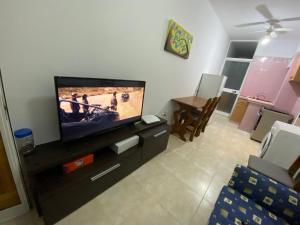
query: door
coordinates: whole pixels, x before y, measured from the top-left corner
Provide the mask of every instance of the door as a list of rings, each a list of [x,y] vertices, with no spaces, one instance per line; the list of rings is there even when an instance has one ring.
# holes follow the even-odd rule
[[[19,161],[16,149],[14,144],[12,132],[9,120],[3,87],[1,72],[0,69],[0,224],[15,217],[19,216],[23,214],[29,210],[27,199],[21,178],[21,174]]]
[[[228,77],[212,74],[202,74],[199,86],[198,87],[197,96],[202,97],[207,99],[210,98],[216,97],[216,96],[220,95],[220,91],[222,91],[225,82],[227,78]]]
[[[240,60],[242,61],[237,60],[227,59],[225,62],[223,69],[222,75],[228,76],[222,93],[220,102],[218,105],[217,110],[227,115],[231,114],[234,105],[240,92],[241,87],[245,78],[250,62],[250,60]]]
[[[3,210],[19,204],[20,204],[20,199],[13,178],[8,161],[7,156],[5,152],[5,148],[3,142],[2,136],[0,134],[0,210]]]

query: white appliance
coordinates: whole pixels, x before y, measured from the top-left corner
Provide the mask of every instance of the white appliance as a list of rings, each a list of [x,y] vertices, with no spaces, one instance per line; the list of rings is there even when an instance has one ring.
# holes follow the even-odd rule
[[[227,79],[227,77],[222,75],[206,74],[202,74],[201,78],[196,95],[196,96],[206,98],[206,99],[215,97],[221,95],[222,91]]]
[[[153,115],[143,115],[142,117],[142,121],[146,123],[147,124],[151,124],[156,122],[160,122],[160,120],[157,116]]]
[[[125,151],[137,145],[138,145],[139,141],[139,136],[135,135],[131,137],[121,141],[113,144],[113,145],[110,146],[112,150],[116,152],[118,154],[120,154]]]
[[[286,169],[288,169],[290,166],[297,158],[300,154],[300,127],[278,121],[276,121],[272,127],[270,131],[265,137],[262,142],[260,152],[260,157],[272,162]]]

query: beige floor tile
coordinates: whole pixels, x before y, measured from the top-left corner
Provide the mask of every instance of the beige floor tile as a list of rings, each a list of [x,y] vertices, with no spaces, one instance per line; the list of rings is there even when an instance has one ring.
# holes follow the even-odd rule
[[[3,225],[1,224],[5,225],[43,225],[44,223],[41,218],[39,218],[36,212],[37,211],[32,210],[31,211],[25,214],[10,221],[3,223],[0,224]]]
[[[182,185],[183,186],[175,186],[171,187],[165,195],[161,197],[159,201],[162,206],[175,218],[179,221],[181,225],[187,225],[190,223],[191,219],[195,212],[202,199],[200,196],[193,192],[188,189]]]
[[[210,202],[212,204],[214,204],[221,190],[224,185],[227,185],[228,182],[226,180],[225,183],[223,178],[219,178],[218,176],[214,176],[211,183],[210,184],[205,195],[204,200],[206,200]]]
[[[181,139],[174,135],[170,135],[169,140],[168,147],[167,145],[167,150],[174,150],[178,148],[183,147],[188,145],[188,143],[181,140]]]
[[[133,211],[140,207],[140,202],[154,202],[154,197],[146,192],[139,184],[132,175],[130,175],[124,179],[120,182],[115,185],[93,200],[106,215],[108,215],[112,222],[116,225],[121,223],[125,217]]]
[[[139,180],[140,184],[151,196],[155,198],[157,202],[182,224],[189,224],[191,218],[196,209],[204,195],[204,190],[202,193],[193,191],[193,190],[188,184],[184,182],[176,175],[174,171],[169,170],[159,163],[150,163],[146,164],[142,170],[151,170],[148,175],[151,174],[150,176],[141,175],[139,171],[132,175],[138,180]],[[177,162],[181,164],[178,160],[176,155],[174,156],[175,152],[164,156],[165,161],[171,162],[171,164],[166,163],[165,165],[171,165],[173,161],[173,163]]]
[[[214,206],[215,205],[206,200],[203,200],[197,210],[195,214],[192,219],[192,221],[190,225],[206,225],[212,211]]]
[[[202,198],[211,180],[211,175],[204,170],[195,163],[191,163],[188,159],[178,154],[172,152],[172,153],[167,154],[163,157],[160,159],[159,163],[173,174],[181,181],[190,187],[193,191],[198,193]],[[191,150],[194,151],[198,151],[196,150]]]
[[[142,201],[137,204],[136,208],[135,208],[125,215],[123,219],[120,223],[116,223],[115,225],[142,225],[140,224],[147,225],[180,225],[174,217],[158,203],[153,201],[149,201],[145,200],[147,201]]]
[[[57,223],[55,224],[58,225],[71,225],[69,224],[76,225],[102,225],[113,224],[113,222],[109,216],[105,214],[104,209],[98,203],[97,205],[97,201],[93,200],[83,206]]]
[[[166,188],[164,184],[166,180],[170,178],[171,177],[175,177],[175,175],[170,172],[164,167],[160,164],[155,161],[150,161],[134,172],[132,175],[139,184],[146,190],[154,186],[160,187],[164,189]]]

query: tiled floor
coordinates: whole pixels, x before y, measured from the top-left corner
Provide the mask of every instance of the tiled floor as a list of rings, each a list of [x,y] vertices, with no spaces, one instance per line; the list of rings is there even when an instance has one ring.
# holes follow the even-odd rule
[[[206,130],[199,138],[195,138],[193,142],[184,142],[175,136],[171,136],[167,150],[106,191],[93,200],[59,222],[56,225],[167,225],[206,225],[210,212],[222,186],[227,183],[236,164],[246,164],[249,154],[256,154],[259,144],[249,139],[249,134],[238,130],[235,125],[230,123],[227,118],[218,115],[214,115],[212,120]],[[32,212],[7,223],[4,225],[38,225],[43,224],[41,220],[37,218],[36,213]]]

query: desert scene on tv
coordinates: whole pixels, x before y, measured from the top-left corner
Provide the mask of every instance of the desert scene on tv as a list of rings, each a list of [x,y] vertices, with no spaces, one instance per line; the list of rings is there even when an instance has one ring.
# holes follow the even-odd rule
[[[68,136],[74,131],[82,133],[81,135],[86,135],[84,130],[93,128],[93,125],[97,125],[98,130],[99,126],[103,128],[111,126],[112,122],[116,122],[122,120],[142,115],[141,114],[143,101],[144,87],[65,87],[63,88],[58,88],[59,106],[59,113],[63,134]],[[75,128],[75,130],[67,129],[69,128]]]

